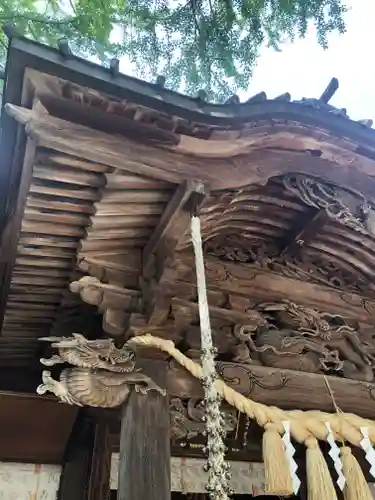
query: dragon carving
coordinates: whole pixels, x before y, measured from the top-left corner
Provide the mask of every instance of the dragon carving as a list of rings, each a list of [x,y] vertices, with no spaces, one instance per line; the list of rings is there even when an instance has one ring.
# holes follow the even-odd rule
[[[63,369],[58,380],[53,379],[49,371],[43,371],[42,378],[43,383],[37,388],[37,393],[42,394],[50,392],[56,395],[61,401],[71,405],[113,408],[122,405],[128,398],[132,389],[143,394],[151,390],[154,390],[165,396],[167,392],[162,389],[148,377],[135,368],[135,351],[126,346],[120,349],[116,348],[112,339],[96,340],[92,341],[79,334],[74,333],[72,337],[49,337],[40,339],[50,342],[53,348],[57,349],[59,354],[47,359],[43,358],[39,361],[44,365],[50,367],[57,364],[68,363],[73,366]]]
[[[303,371],[313,373],[339,371],[345,377],[369,382],[374,379],[375,353],[373,348],[360,340],[358,333],[355,329],[348,325],[341,316],[324,313],[286,301],[278,304],[263,304],[258,307],[263,312],[251,311],[251,320],[249,325],[237,325],[234,329],[234,335],[240,342],[236,349],[237,361],[262,364],[266,366]],[[254,319],[257,315],[259,324],[254,324]]]
[[[282,181],[286,189],[291,192],[309,206],[319,209],[324,210],[329,218],[362,233],[366,233],[370,228],[363,223],[370,218],[370,208],[367,201],[362,194],[348,187],[333,184],[316,177],[303,174],[288,174],[282,177]],[[354,211],[351,205],[354,206]]]

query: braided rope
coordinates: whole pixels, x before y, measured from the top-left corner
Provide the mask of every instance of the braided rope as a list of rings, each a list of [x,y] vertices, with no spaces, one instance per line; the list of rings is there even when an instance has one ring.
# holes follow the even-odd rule
[[[281,436],[285,432],[281,421],[290,420],[290,432],[294,439],[301,443],[305,443],[314,438],[325,441],[327,436],[327,430],[326,423],[328,422],[332,429],[335,439],[339,441],[346,441],[358,447],[363,436],[359,428],[367,426],[370,441],[375,444],[375,422],[350,413],[331,414],[319,411],[286,411],[279,408],[258,403],[242,395],[230,387],[222,379],[217,379],[214,384],[219,395],[239,411],[246,414],[263,428],[268,424],[273,424]],[[146,335],[134,337],[127,343],[158,348],[170,355],[174,359],[197,379],[202,380],[203,374],[201,366],[186,356],[176,348],[172,341],[146,334]]]

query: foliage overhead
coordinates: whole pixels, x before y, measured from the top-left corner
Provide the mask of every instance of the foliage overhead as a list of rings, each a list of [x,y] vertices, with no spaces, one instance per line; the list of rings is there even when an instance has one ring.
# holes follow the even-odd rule
[[[68,39],[74,52],[84,57],[93,56],[99,57],[103,62],[112,57],[127,56],[138,77],[151,80],[158,74],[165,75],[167,87],[196,96],[198,89],[204,89],[212,100],[221,101],[239,90],[246,90],[261,46],[265,44],[277,49],[283,40],[305,36],[310,21],[315,24],[318,41],[323,47],[327,47],[327,34],[336,31],[343,33],[345,29],[344,17],[347,10],[342,0],[2,0],[0,4],[0,23],[10,22],[16,27],[19,33],[54,46],[61,39]],[[6,38],[0,34],[0,57],[4,59],[6,51]]]

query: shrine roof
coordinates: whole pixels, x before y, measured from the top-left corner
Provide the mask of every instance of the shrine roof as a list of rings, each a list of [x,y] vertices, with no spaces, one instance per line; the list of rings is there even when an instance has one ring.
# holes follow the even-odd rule
[[[185,96],[164,88],[160,78],[155,85],[121,74],[115,61],[107,68],[74,56],[65,44],[53,49],[17,36],[10,36],[3,99],[0,184],[1,280],[0,315],[3,321],[0,343],[0,365],[27,365],[37,360],[38,336],[87,328],[92,333],[123,331],[130,315],[140,327],[142,292],[140,282],[145,249],[158,230],[165,213],[171,214],[176,193],[186,183],[201,181],[209,192],[201,211],[203,237],[207,256],[250,264],[259,262],[270,271],[326,287],[337,292],[345,281],[350,292],[369,298],[365,320],[370,316],[375,293],[371,278],[375,259],[375,244],[372,236],[326,217],[310,198],[306,204],[306,189],[325,197],[328,189],[332,200],[339,195],[354,214],[365,201],[375,206],[375,134],[370,121],[357,122],[349,119],[346,110],[334,108],[328,103],[339,83],[334,78],[319,98],[293,101],[288,93],[271,100],[262,92],[244,103],[231,102],[215,104]],[[97,291],[105,303],[97,312],[98,299],[68,292],[68,284],[87,274],[116,288]],[[305,241],[307,265],[301,270],[301,262],[284,267],[283,255],[300,244],[301,238]],[[37,143],[26,179],[24,166],[26,135],[20,125],[26,125],[28,136]],[[350,306],[337,298],[337,311],[353,308],[353,316],[358,315],[358,303]],[[217,309],[227,303],[227,294],[214,292]],[[184,234],[176,251],[183,253],[189,248],[190,239]],[[193,306],[182,304],[176,296],[172,306],[177,312]],[[42,113],[32,111],[36,95],[40,101]],[[319,178],[319,187],[308,184],[312,178]],[[318,306],[320,295],[312,295]]]
[[[282,117],[288,120],[296,119],[305,114],[305,120],[313,125],[325,124],[333,130],[343,131],[345,127],[351,127],[351,133],[361,138],[374,139],[374,134],[368,130],[372,125],[372,120],[365,119],[357,121],[351,120],[345,108],[336,108],[328,103],[338,87],[338,81],[334,77],[320,97],[293,100],[288,91],[274,98],[267,98],[266,92],[261,92],[251,97],[244,102],[240,102],[238,96],[233,96],[221,104],[207,102],[203,89],[195,99],[167,88],[163,77],[158,77],[155,84],[119,72],[119,60],[113,59],[108,67],[79,57],[71,53],[67,43],[63,41],[57,49],[38,43],[17,35],[12,29],[8,29],[9,43],[5,80],[11,82],[5,89],[5,102],[13,102],[20,90],[16,83],[22,75],[25,68],[32,68],[43,73],[50,74],[88,89],[92,89],[117,98],[126,101],[210,126],[235,126],[251,120]]]

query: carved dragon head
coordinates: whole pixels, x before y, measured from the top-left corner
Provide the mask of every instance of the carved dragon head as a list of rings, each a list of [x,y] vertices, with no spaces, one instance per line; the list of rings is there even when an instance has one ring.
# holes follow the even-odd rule
[[[99,368],[114,372],[132,372],[135,367],[135,351],[128,346],[118,349],[115,345],[113,339],[108,339],[88,340],[82,334],[73,333],[71,337],[45,337],[38,340],[49,342],[53,348],[58,349],[61,358],[68,363],[77,366],[90,366],[94,369]]]
[[[320,313],[314,309],[298,305],[288,300],[284,300],[283,302],[274,304],[263,304],[260,306],[263,311],[277,314],[282,313],[282,318],[287,326],[292,326],[298,329],[301,334],[312,335],[324,335],[332,329],[324,314]]]

